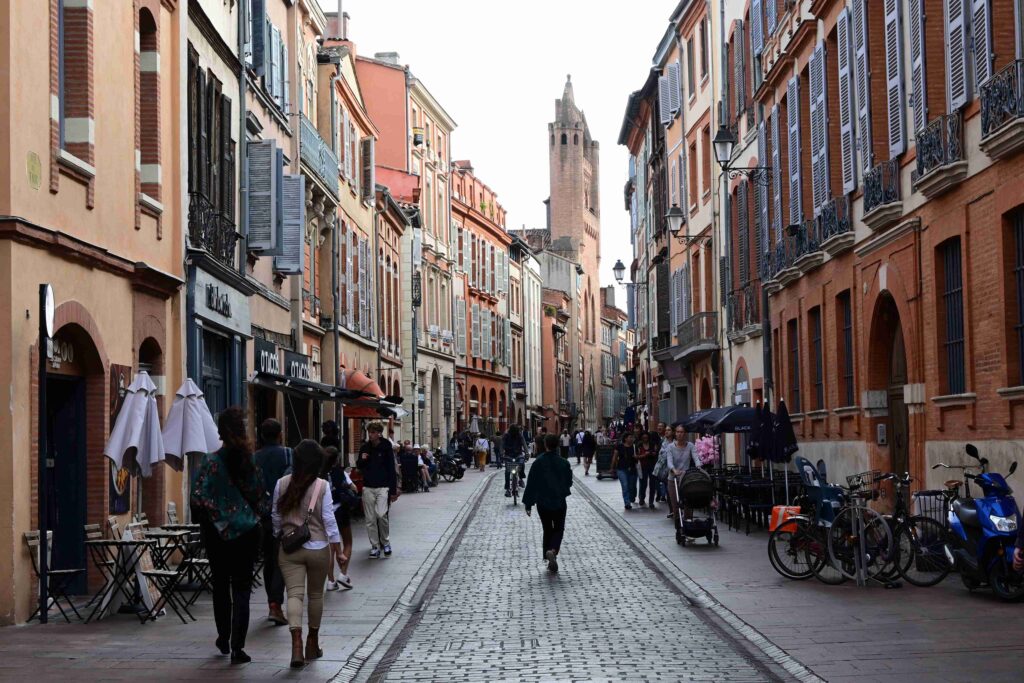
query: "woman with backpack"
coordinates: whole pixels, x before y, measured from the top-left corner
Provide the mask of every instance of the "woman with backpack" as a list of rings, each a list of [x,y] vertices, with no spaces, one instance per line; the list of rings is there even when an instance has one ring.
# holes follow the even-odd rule
[[[341,566],[348,558],[342,553],[340,533],[335,518],[329,482],[319,477],[325,458],[324,450],[314,441],[307,439],[299,443],[293,454],[292,474],[279,478],[274,491],[272,516],[275,533],[280,540],[279,562],[287,590],[287,615],[292,643],[291,667],[299,668],[307,661],[322,657],[323,652],[319,645],[318,634],[322,618],[324,585],[333,555]],[[309,632],[303,653],[301,618],[307,590]]]
[[[338,562],[339,574],[335,579],[335,558],[331,558],[328,572],[327,591],[348,590],[352,589],[352,583],[347,571],[353,545],[351,525],[351,513],[354,506],[361,505],[361,500],[352,481],[340,461],[340,454],[336,447],[325,448],[325,462],[320,477],[329,482],[335,517],[342,540],[342,554],[346,560]]]

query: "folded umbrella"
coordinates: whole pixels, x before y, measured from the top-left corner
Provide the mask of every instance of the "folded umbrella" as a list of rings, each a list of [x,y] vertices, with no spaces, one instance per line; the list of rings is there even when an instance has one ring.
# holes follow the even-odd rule
[[[153,466],[164,459],[164,445],[161,432],[156,397],[157,388],[146,371],[139,371],[126,391],[126,396],[103,452],[119,468],[123,468],[135,475],[146,477],[151,476]]]
[[[185,455],[192,453],[211,453],[221,448],[221,441],[211,413],[198,386],[188,377],[176,393],[174,402],[169,411],[162,434],[165,454],[169,465],[179,472],[183,469]]]

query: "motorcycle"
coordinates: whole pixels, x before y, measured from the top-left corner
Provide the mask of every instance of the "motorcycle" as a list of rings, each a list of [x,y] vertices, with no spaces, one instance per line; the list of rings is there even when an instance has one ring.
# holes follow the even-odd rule
[[[463,461],[445,453],[439,455],[437,473],[448,482],[462,479],[467,469]]]
[[[987,584],[999,598],[1009,601],[1024,599],[1024,574],[1013,569],[1012,558],[1017,535],[1019,514],[1011,489],[1001,474],[988,472],[988,460],[980,456],[977,448],[970,443],[966,447],[967,454],[977,461],[978,465],[948,465],[940,462],[931,468],[960,469],[963,473],[964,498],[956,495],[961,482],[954,480],[947,482],[948,496],[947,511],[950,534],[947,557],[951,565],[957,569],[965,586],[971,591]],[[982,497],[972,497],[970,490],[971,480],[982,490]],[[1012,476],[1018,465],[1013,461],[1006,476]]]

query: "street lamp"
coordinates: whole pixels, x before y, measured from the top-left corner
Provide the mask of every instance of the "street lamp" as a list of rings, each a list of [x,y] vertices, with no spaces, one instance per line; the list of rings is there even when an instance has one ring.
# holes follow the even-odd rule
[[[682,242],[685,240],[685,235],[681,235],[683,225],[686,219],[686,215],[677,204],[673,204],[669,210],[665,215],[669,229],[673,237]]]
[[[725,176],[729,179],[734,179],[741,176],[745,176],[752,182],[762,187],[768,187],[772,179],[772,169],[766,166],[748,167],[732,167],[731,162],[736,143],[736,136],[730,129],[723,125],[719,129],[713,141],[715,157]]]
[[[623,262],[619,258],[613,268],[614,277],[617,283],[621,284],[623,281],[625,269]]]

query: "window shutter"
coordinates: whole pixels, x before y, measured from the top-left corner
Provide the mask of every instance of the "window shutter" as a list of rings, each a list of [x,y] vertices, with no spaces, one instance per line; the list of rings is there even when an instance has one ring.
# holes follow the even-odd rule
[[[349,137],[350,131],[350,118],[347,110],[343,110],[342,119],[343,119],[342,126],[343,170],[343,174],[346,180],[351,180],[352,175],[351,152],[351,146]]]
[[[489,260],[488,264],[489,268],[485,275],[489,278],[489,287],[488,291],[492,294],[494,294],[496,290],[495,285],[495,272],[496,268],[495,255],[495,249],[493,245],[489,245]]]
[[[888,118],[890,158],[896,158],[905,150],[906,144],[903,81],[903,40],[900,17],[900,0],[884,0],[885,18],[885,36]]]
[[[509,366],[511,365],[511,352],[512,340],[510,319],[506,318],[504,319],[505,333],[504,356],[504,365]]]
[[[947,38],[946,55],[947,90],[949,111],[956,111],[968,101],[968,47],[967,26],[964,14],[965,10],[964,4],[965,0],[946,0],[945,7],[946,34]]]
[[[991,15],[990,0],[972,0],[972,31],[974,51],[975,81],[979,89],[993,74],[993,61]]]
[[[283,85],[281,105],[282,110],[286,112],[290,111],[290,66],[288,56],[289,54],[287,46],[282,37],[282,79]]]
[[[671,273],[671,281],[672,303],[670,307],[670,327],[674,331],[678,324],[677,318],[676,297],[678,281],[677,276],[678,274],[676,270]]]
[[[199,69],[197,76],[197,101],[199,132],[198,178],[196,184],[198,191],[205,197],[209,197],[208,179],[209,135],[209,121],[208,110],[210,105],[208,97],[206,75],[205,70]]]
[[[360,250],[359,295],[360,325],[360,334],[368,337],[369,329],[368,300],[368,294],[370,285],[369,280],[369,275],[371,268],[369,261],[369,254],[368,243],[364,240],[360,240],[359,246]]]
[[[284,175],[281,194],[282,204],[282,254],[274,258],[274,270],[282,274],[300,274],[304,273],[305,237],[305,177],[301,175]]]
[[[361,195],[364,200],[371,201],[375,194],[375,141],[373,137],[368,137],[361,140],[361,164],[362,168],[361,183]]]
[[[851,76],[850,25],[849,11],[845,8],[840,14],[837,25],[838,51],[838,80],[841,154],[841,166],[843,182],[843,193],[848,194],[856,189],[856,164],[855,141],[853,125],[853,85]]]
[[[768,36],[773,35],[777,26],[777,0],[763,0],[765,8],[766,20],[765,28]]]
[[[720,298],[722,306],[724,307],[727,301],[728,286],[727,285],[729,278],[729,270],[728,257],[722,254],[719,258],[719,276]],[[708,283],[707,285],[713,289],[713,283]]]
[[[265,71],[266,47],[266,13],[265,0],[251,0],[249,9],[250,13],[250,23],[251,65],[257,76],[263,75]]]
[[[822,42],[815,50],[809,63],[810,85],[811,149],[811,164],[814,212],[816,217],[822,205],[829,199],[829,170],[827,152],[827,120],[824,46]]]
[[[248,207],[249,217],[248,248],[255,252],[273,252],[277,247],[276,217],[277,213],[277,175],[274,162],[276,155],[276,142],[272,139],[246,143],[248,170]]]
[[[465,306],[465,300],[461,297],[456,298],[456,349],[458,354],[465,355],[466,345],[466,338],[465,317],[466,313]]]
[[[281,36],[280,31],[275,27],[271,27],[270,63],[269,68],[270,73],[266,77],[269,91],[273,100],[280,106],[280,88],[279,84],[280,80],[280,60]]]
[[[220,109],[221,116],[220,129],[221,140],[219,142],[221,149],[220,161],[221,199],[221,213],[223,217],[234,223],[235,185],[235,160],[234,145],[231,134],[232,116],[231,99],[222,95]]]
[[[346,280],[346,307],[345,324],[350,329],[354,329],[355,319],[355,312],[354,269],[353,265],[355,256],[353,252],[354,248],[351,238],[347,237],[346,250],[345,278]]]
[[[769,203],[767,195],[767,188],[757,184],[755,188],[757,211],[758,230],[762,233],[765,243],[768,243],[767,237],[770,224],[769,217]],[[758,161],[759,165],[768,165],[770,161],[768,157],[767,135],[766,124],[763,119],[759,125],[757,134],[758,156]]]
[[[777,240],[781,238],[783,228],[782,205],[781,142],[779,126],[779,109],[777,104],[772,107],[770,122],[771,130],[771,155],[773,200],[772,205],[775,232]]]
[[[735,22],[735,27],[733,40],[734,44],[733,54],[734,62],[734,86],[736,102],[736,115],[738,119],[740,113],[745,109],[746,102],[744,88],[745,88],[744,73],[744,54],[743,23],[740,19]]]
[[[738,266],[739,286],[745,286],[749,281],[749,227],[748,204],[748,184],[744,181],[737,186],[737,224],[739,260]]]
[[[462,244],[460,253],[462,266],[462,270],[471,278],[472,274],[470,269],[471,263],[470,264],[471,248],[469,242],[471,236],[467,230],[463,230],[462,235]]]
[[[913,108],[913,115],[914,133],[923,130],[928,121],[926,90],[926,80],[923,25],[923,0],[908,0],[910,16],[911,66],[911,104]]]
[[[799,77],[794,77],[787,83],[787,111],[789,192],[789,224],[802,223],[802,183],[800,120]]]
[[[762,53],[764,40],[763,29],[762,6],[762,0],[752,0],[750,13],[751,29],[751,44],[754,57],[758,56]]]
[[[659,116],[661,124],[666,125],[670,124],[672,119],[671,108],[671,86],[668,77],[662,76],[658,78],[659,96]]]
[[[475,358],[479,358],[481,349],[481,320],[479,304],[473,304],[471,314],[471,330],[472,334],[471,347],[471,355]]]
[[[677,61],[668,65],[668,77],[670,93],[670,111],[673,115],[681,109],[681,64]]]
[[[481,339],[481,358],[485,361],[490,361],[490,356],[491,345],[490,332],[491,332],[489,311],[485,309],[481,309],[480,313]]]
[[[853,19],[852,24],[854,43],[854,62],[857,102],[857,112],[856,131],[860,145],[860,159],[864,172],[873,169],[874,161],[870,113],[870,77],[867,52],[868,40],[868,30],[866,18],[866,0],[853,0]]]

